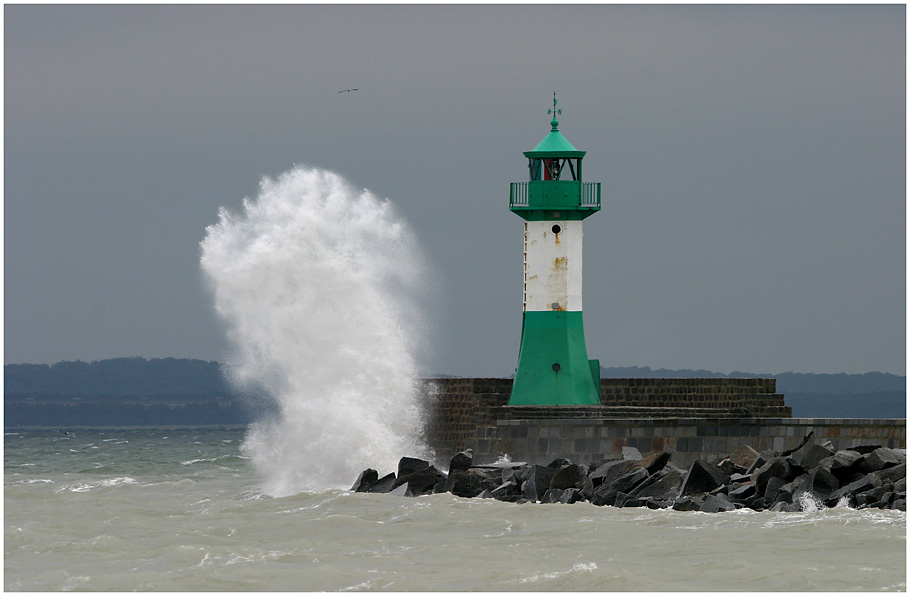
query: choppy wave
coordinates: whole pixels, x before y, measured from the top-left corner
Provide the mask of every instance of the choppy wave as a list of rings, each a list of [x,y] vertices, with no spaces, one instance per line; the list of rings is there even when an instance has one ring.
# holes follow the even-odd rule
[[[119,477],[117,478],[112,478],[99,480],[95,482],[82,482],[70,484],[66,484],[59,488],[57,492],[69,491],[72,492],[86,492],[97,489],[115,487],[129,485],[137,485],[136,479],[128,477]]]
[[[564,591],[906,591],[906,513],[844,507],[787,513],[743,510],[715,514],[591,506],[587,504],[510,504],[488,499],[463,499],[447,494],[410,498],[329,489],[274,498],[264,495],[250,461],[239,456],[240,432],[187,435],[131,434],[134,444],[145,445],[142,461],[153,461],[142,474],[77,474],[68,467],[99,456],[93,452],[51,454],[51,438],[22,436],[5,444],[5,588],[10,591]],[[137,459],[117,445],[96,441],[114,469],[130,468]],[[204,462],[184,465],[193,460],[223,461],[223,467]]]

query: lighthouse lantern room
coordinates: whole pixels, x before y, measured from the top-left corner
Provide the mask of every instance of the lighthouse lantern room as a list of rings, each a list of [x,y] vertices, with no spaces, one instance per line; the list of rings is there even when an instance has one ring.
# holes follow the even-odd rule
[[[582,162],[585,152],[577,150],[559,131],[557,101],[554,93],[550,133],[532,150],[523,153],[528,158],[529,182],[511,183],[510,210],[524,220],[523,320],[518,365],[508,405],[596,405],[600,403],[599,360],[588,360],[582,320],[582,258],[583,220],[600,209],[600,183],[582,182]]]

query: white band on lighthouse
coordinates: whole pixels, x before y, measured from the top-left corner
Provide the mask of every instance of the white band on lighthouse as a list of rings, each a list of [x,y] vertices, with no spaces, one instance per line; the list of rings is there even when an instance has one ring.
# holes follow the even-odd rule
[[[581,220],[545,221],[526,221],[524,237],[524,311],[582,311],[582,249],[583,229]]]

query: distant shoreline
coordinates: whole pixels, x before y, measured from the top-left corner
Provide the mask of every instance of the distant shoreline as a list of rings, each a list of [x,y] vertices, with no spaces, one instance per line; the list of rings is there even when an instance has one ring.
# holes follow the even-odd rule
[[[137,428],[159,427],[190,428],[245,427],[265,416],[279,413],[274,400],[238,391],[227,382],[222,364],[214,361],[168,358],[151,359],[131,357],[87,362],[59,362],[55,364],[9,364],[4,366],[4,428],[58,429],[63,428]],[[839,374],[786,373],[763,375],[736,371],[728,375],[705,370],[674,370],[645,367],[601,367],[601,378],[775,378],[777,390],[796,418],[906,418],[906,377],[887,373]],[[434,378],[467,378],[440,376],[420,378],[422,382],[432,382]]]
[[[194,429],[205,430],[241,430],[249,428],[250,424],[237,424],[235,425],[144,425],[120,426],[26,426],[4,427],[4,434],[14,434],[19,431],[85,431],[118,430],[143,430],[150,429],[173,430],[190,430]]]

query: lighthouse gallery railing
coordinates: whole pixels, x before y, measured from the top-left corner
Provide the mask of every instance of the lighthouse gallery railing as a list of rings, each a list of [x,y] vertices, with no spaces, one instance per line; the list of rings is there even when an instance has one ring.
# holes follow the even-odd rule
[[[579,207],[586,207],[599,209],[601,201],[601,183],[597,182],[582,182],[580,186]],[[510,196],[510,207],[530,207],[529,190],[529,182],[517,182],[511,183]]]

